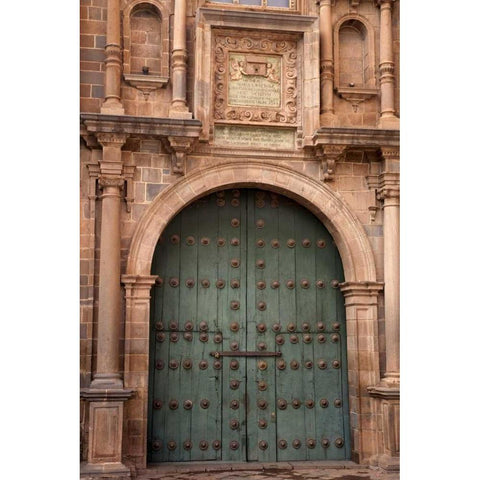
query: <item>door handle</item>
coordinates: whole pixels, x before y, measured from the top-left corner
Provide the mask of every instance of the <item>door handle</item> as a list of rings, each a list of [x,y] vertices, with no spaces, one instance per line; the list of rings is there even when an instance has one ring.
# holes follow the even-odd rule
[[[256,351],[231,351],[221,352],[215,351],[217,352],[210,352],[210,356],[218,359],[223,356],[228,357],[278,357],[282,356],[282,352],[278,352]]]

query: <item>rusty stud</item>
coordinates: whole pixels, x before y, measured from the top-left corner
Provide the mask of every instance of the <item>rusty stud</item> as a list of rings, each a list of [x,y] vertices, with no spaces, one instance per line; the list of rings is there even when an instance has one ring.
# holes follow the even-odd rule
[[[323,331],[325,330],[325,326],[323,322],[318,322],[317,325],[317,330],[319,331]]]
[[[202,370],[204,370],[208,368],[208,362],[205,360],[201,360],[199,363],[199,368]]]
[[[280,284],[280,282],[278,281],[273,281],[271,284],[271,288],[275,289],[279,288]]]
[[[260,259],[256,261],[256,267],[259,269],[264,269],[265,267],[265,261],[262,259]]]
[[[311,449],[315,448],[316,444],[316,441],[315,440],[310,438],[311,439],[307,439],[307,447]]]
[[[239,362],[236,360],[231,360],[230,365],[230,369],[233,370],[238,370],[239,366]]]
[[[215,360],[213,363],[213,368],[216,370],[220,370],[222,366],[222,362],[219,360]]]
[[[300,448],[301,444],[301,441],[298,439],[294,439],[296,440],[293,440],[292,444],[293,448],[297,449]]]
[[[258,422],[258,424],[259,428],[264,429],[267,427],[267,424],[266,420],[262,419],[261,418]]]
[[[280,370],[285,370],[286,366],[286,364],[285,360],[278,360],[277,363],[277,368]]]
[[[312,336],[309,334],[305,334],[303,337],[303,342],[307,344],[311,343],[312,339]]]
[[[296,328],[296,325],[292,322],[290,322],[287,326],[287,331],[292,332],[294,332]]]
[[[217,241],[217,246],[222,247],[225,245],[226,241],[224,238],[218,238]]]
[[[155,401],[154,399],[153,405],[154,409],[161,409],[163,405],[163,402],[161,400],[157,399]]]
[[[265,241],[262,239],[258,239],[256,243],[257,245],[257,247],[262,248],[265,246]]]
[[[202,399],[200,402],[200,407],[203,409],[207,409],[209,407],[210,403],[208,399]]]
[[[325,369],[327,368],[327,364],[325,360],[319,360],[317,364],[319,366],[317,367],[321,369]]]
[[[238,207],[240,205],[240,201],[236,198],[233,198],[231,201],[231,205],[234,207]]]
[[[331,282],[331,286],[334,288],[338,288],[339,284],[339,281],[337,280],[332,280]]]
[[[157,279],[156,277],[155,284],[156,286],[161,287],[163,286],[163,278],[159,277]]]
[[[334,360],[332,363],[333,368],[334,368],[338,369],[340,366],[340,361],[338,360]]]
[[[297,370],[299,367],[299,362],[295,360],[293,360],[290,362],[290,366],[292,370]]]
[[[178,325],[177,322],[173,321],[171,321],[169,325],[170,330],[175,331],[179,330],[178,329]]]
[[[191,340],[192,342],[193,336],[191,332],[185,332],[183,335],[183,336],[185,340],[190,342]]]
[[[155,365],[156,369],[161,370],[164,368],[164,361],[162,360],[156,360],[156,364]]]
[[[305,402],[305,406],[310,409],[314,407],[315,404],[313,399],[307,399]]]
[[[184,328],[187,331],[192,331],[194,327],[193,322],[189,321],[185,323]]]
[[[232,322],[230,325],[230,330],[233,332],[238,332],[239,330],[239,326],[238,322]]]
[[[230,449],[233,450],[237,450],[239,447],[239,442],[234,440],[230,442]]]
[[[320,406],[323,408],[327,408],[329,404],[328,400],[324,398],[320,400]]]
[[[230,347],[232,351],[234,351],[238,350],[239,346],[239,343],[237,341],[233,341],[230,343]]]
[[[292,407],[295,409],[298,409],[301,405],[301,401],[298,399],[293,399],[292,403]]]
[[[340,408],[342,405],[342,401],[340,399],[336,399],[334,402],[334,406],[338,408]]]
[[[224,199],[222,198],[216,200],[216,205],[220,207],[221,207],[225,206],[225,202],[226,203]]]
[[[232,192],[232,196],[235,198],[239,198],[241,194],[240,190],[236,189],[233,189]]]
[[[255,204],[257,208],[263,208],[265,205],[265,201],[263,200],[256,200]]]
[[[266,308],[266,303],[263,301],[261,301],[257,303],[257,307],[259,311],[264,311]]]
[[[216,287],[220,289],[223,289],[225,285],[225,281],[222,279],[218,279],[216,283]]]
[[[223,339],[222,334],[220,333],[216,333],[214,336],[214,342],[217,343],[221,343]]]
[[[338,331],[340,330],[340,323],[336,322],[332,325],[333,330]]]
[[[239,428],[240,424],[238,420],[236,419],[232,419],[230,422],[230,428],[233,430],[235,430]]]
[[[159,331],[165,330],[164,329],[164,327],[163,322],[159,321],[158,320],[155,324],[155,329]]]
[[[185,410],[189,410],[192,409],[193,405],[193,402],[190,400],[186,400],[183,402],[183,406]]]
[[[216,440],[212,442],[212,448],[215,450],[219,450],[221,447],[221,442],[218,440]]]
[[[219,198],[225,198],[225,191],[219,191],[215,192],[216,197]]]
[[[157,451],[161,450],[162,446],[162,442],[157,440],[152,443],[152,449],[153,451]]]
[[[178,334],[176,333],[171,333],[170,336],[170,342],[175,343],[178,341]]]
[[[180,241],[180,236],[176,234],[174,236],[173,234],[170,238],[171,243],[175,245],[179,243]]]
[[[178,407],[178,401],[174,399],[169,402],[169,408],[172,410],[176,410]]]
[[[286,283],[287,288],[289,289],[293,289],[295,286],[295,282],[292,280],[288,280]]]
[[[323,240],[319,239],[320,240],[317,240],[316,244],[318,248],[325,248],[326,244],[327,243]]]
[[[174,288],[178,287],[179,283],[179,279],[176,277],[171,277],[169,281],[170,286]]]
[[[273,323],[272,330],[275,332],[280,332],[281,330],[281,325],[279,323],[275,323],[274,325]]]
[[[192,368],[192,360],[190,359],[186,359],[183,361],[183,365],[184,369],[188,370]]]
[[[298,343],[298,339],[297,335],[291,335],[290,337],[290,341],[292,344],[296,344]]]
[[[325,343],[326,340],[325,335],[321,334],[317,336],[317,339],[319,343]]]
[[[316,287],[320,289],[324,288],[325,285],[323,281],[321,280],[317,280],[316,283]]]
[[[301,282],[301,287],[305,289],[309,288],[309,284],[310,285],[308,280],[304,279],[302,279]]]
[[[291,248],[295,247],[296,243],[297,242],[293,239],[289,239],[287,242],[287,246],[290,248]]]
[[[237,238],[232,238],[230,243],[231,243],[232,246],[239,246],[240,244],[240,240]]]
[[[257,405],[259,409],[265,410],[268,405],[268,404],[265,399],[261,399],[257,401]]]
[[[311,241],[307,238],[302,241],[302,246],[306,248],[309,248],[311,245]]]
[[[268,367],[268,365],[266,361],[262,360],[260,361],[259,361],[257,365],[259,370],[266,370]]]
[[[210,281],[207,279],[202,279],[201,282],[201,286],[204,288],[209,288],[210,284]]]
[[[259,281],[258,283],[257,281],[257,288],[261,290],[265,289],[266,285],[267,284],[263,281]]]
[[[332,342],[334,343],[338,343],[339,339],[339,335],[337,334],[333,334],[331,337]]]
[[[261,450],[266,450],[268,447],[268,443],[266,441],[262,440],[261,440],[258,445]]]
[[[174,370],[178,368],[179,364],[178,364],[177,360],[170,360],[169,365],[170,369]]]
[[[329,447],[330,443],[328,439],[322,439],[322,442],[321,440],[322,447],[327,448]]]
[[[278,249],[280,247],[280,243],[278,239],[273,239],[271,242],[272,249],[273,248]]]
[[[267,328],[266,325],[267,324],[261,323],[257,325],[257,328],[256,326],[258,332],[263,333],[265,332]]]
[[[313,367],[313,361],[309,360],[307,360],[306,362],[305,360],[304,366],[305,364],[305,368],[310,369]]]
[[[200,332],[199,338],[201,342],[207,342],[209,337],[208,334],[209,333],[203,332],[201,334]]]
[[[258,219],[256,222],[256,227],[259,229],[263,228],[265,225],[265,221],[262,219]]]
[[[305,321],[302,325],[302,330],[305,332],[309,332],[310,330],[310,324],[306,322]]]
[[[208,326],[207,322],[203,321],[202,320],[199,324],[199,330],[202,331],[208,331]]]
[[[183,445],[184,450],[188,450],[187,451],[191,450],[192,446],[192,442],[188,440],[184,442]]]
[[[264,381],[259,381],[258,384],[258,390],[261,391],[265,391],[267,388],[267,383]]]
[[[203,451],[208,449],[208,442],[204,440],[203,440],[199,442],[199,446],[200,450],[202,450]]]
[[[240,220],[237,218],[233,218],[231,221],[231,223],[232,227],[237,228],[240,224]]]
[[[165,339],[165,333],[161,332],[156,334],[156,340],[160,342],[163,342]]]
[[[287,445],[287,441],[283,439],[280,439],[278,442],[278,447],[283,450],[284,449],[286,449],[288,444]]]
[[[191,278],[190,278],[186,280],[185,285],[189,288],[193,288],[193,287],[195,284],[195,280]]]
[[[231,380],[230,383],[230,388],[233,390],[235,390],[239,388],[240,382],[237,380]]]
[[[231,264],[232,268],[238,268],[240,264],[240,260],[235,258],[231,260]]]
[[[240,307],[240,302],[238,301],[231,301],[230,306],[232,310],[238,310]]]
[[[338,449],[339,448],[343,447],[344,443],[344,442],[342,438],[337,438],[335,441],[335,445]]]
[[[169,441],[167,444],[167,446],[168,450],[172,451],[176,449],[176,442],[174,441]]]
[[[188,236],[186,240],[186,244],[190,246],[194,245],[195,243],[195,238],[192,236]]]
[[[230,403],[230,408],[234,410],[238,409],[240,405],[238,400],[232,400]]]
[[[258,350],[262,351],[266,350],[267,346],[265,342],[259,342],[257,346],[258,348]]]
[[[207,237],[202,237],[201,240],[201,244],[205,246],[210,244],[210,239]]]
[[[238,279],[234,279],[230,281],[231,288],[235,289],[240,287],[240,281]]]
[[[265,193],[267,192],[263,191],[259,190],[260,191],[256,191],[255,194],[256,199],[264,199],[265,197]]]

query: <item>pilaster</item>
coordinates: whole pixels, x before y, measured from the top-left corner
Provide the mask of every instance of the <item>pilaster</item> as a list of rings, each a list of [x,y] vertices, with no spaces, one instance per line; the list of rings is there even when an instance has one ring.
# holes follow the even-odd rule
[[[332,7],[332,0],[320,0],[319,12],[320,22],[320,78],[321,100],[320,112],[322,125],[330,126],[333,125],[334,112],[333,105],[334,83],[333,45]]]

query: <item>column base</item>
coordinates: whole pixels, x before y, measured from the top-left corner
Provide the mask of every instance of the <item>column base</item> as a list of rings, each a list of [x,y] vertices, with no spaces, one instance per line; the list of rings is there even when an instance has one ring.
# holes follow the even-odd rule
[[[400,126],[400,121],[398,117],[394,116],[388,116],[386,117],[381,117],[378,122],[377,127],[381,129],[388,129],[399,130]]]
[[[104,114],[119,115],[124,115],[125,111],[121,103],[118,99],[107,99],[103,104],[100,109],[100,113]]]
[[[399,457],[394,457],[384,454],[385,455],[380,455],[378,459],[378,466],[384,470],[388,472],[398,472],[400,469],[400,461]]]
[[[106,374],[104,375],[100,374],[96,374],[93,379],[90,386],[91,389],[123,389],[123,382],[120,375],[112,375]]]
[[[187,119],[191,119],[193,118],[193,114],[187,110],[184,110],[170,109],[169,114],[169,118]]]
[[[324,114],[320,114],[320,126],[323,127],[333,127],[335,122],[335,115],[332,113],[322,113]]]
[[[80,478],[83,480],[94,479],[99,477],[104,478],[111,478],[117,480],[131,480],[131,473],[130,469],[120,462],[112,462],[110,463],[95,464],[89,463],[82,463],[80,470]]]

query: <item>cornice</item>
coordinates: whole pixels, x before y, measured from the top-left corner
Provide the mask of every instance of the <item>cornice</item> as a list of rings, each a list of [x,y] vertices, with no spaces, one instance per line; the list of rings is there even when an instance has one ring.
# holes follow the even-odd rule
[[[399,130],[380,129],[358,128],[322,127],[316,131],[313,137],[314,146],[326,144],[340,144],[352,146],[372,147],[377,149],[381,147],[398,147],[400,143],[400,135]]]

